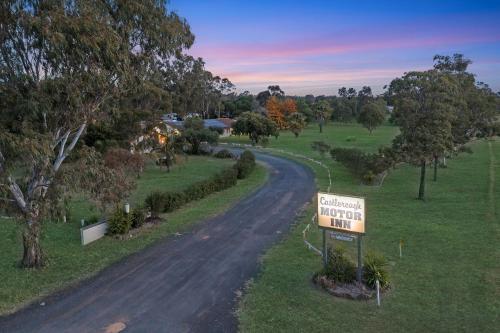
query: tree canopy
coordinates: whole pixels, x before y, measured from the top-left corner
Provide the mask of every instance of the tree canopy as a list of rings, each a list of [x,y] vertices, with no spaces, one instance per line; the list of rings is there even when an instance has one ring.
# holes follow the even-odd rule
[[[0,25],[2,29],[0,42],[0,186],[9,203],[26,223],[23,235],[24,253],[22,262],[25,267],[38,267],[44,264],[40,243],[41,222],[47,214],[51,194],[57,187],[55,182],[64,182],[63,177],[57,177],[64,162],[75,149],[88,124],[97,124],[120,110],[117,101],[128,101],[131,110],[135,110],[148,100],[148,105],[158,106],[167,100],[168,93],[163,91],[164,75],[176,60],[180,59],[184,50],[192,45],[194,38],[186,21],[167,9],[167,1],[115,1],[97,2],[89,0],[68,1],[5,0],[0,5]],[[71,157],[76,159],[85,155],[80,153]],[[94,154],[89,151],[88,155],[95,161]],[[146,100],[139,96],[150,96]]]
[[[237,120],[233,126],[233,133],[236,135],[248,135],[253,145],[258,144],[263,137],[278,136],[279,134],[277,126],[273,121],[257,113],[251,112],[243,112]]]

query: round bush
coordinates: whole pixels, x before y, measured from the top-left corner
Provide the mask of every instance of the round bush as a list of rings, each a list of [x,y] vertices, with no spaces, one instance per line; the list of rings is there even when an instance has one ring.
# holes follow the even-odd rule
[[[226,149],[223,149],[214,154],[214,157],[218,158],[225,159],[233,158],[234,156],[230,151]]]
[[[328,248],[328,261],[327,266],[325,270],[325,275],[336,282],[345,283],[350,283],[354,281],[356,277],[356,266],[345,255],[345,250],[340,247],[336,248]]]
[[[108,234],[112,235],[119,234],[124,234],[126,233],[131,229],[132,221],[129,215],[125,213],[121,207],[117,207],[110,218],[108,220]]]

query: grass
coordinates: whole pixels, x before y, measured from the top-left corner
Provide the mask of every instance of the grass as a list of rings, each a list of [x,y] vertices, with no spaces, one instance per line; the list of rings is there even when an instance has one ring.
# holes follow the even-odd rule
[[[48,258],[48,266],[40,270],[23,270],[16,267],[22,253],[20,226],[12,220],[0,220],[0,278],[2,282],[0,290],[0,314],[10,313],[29,302],[67,286],[81,279],[92,276],[105,267],[171,234],[185,231],[194,224],[226,210],[232,205],[265,182],[267,174],[263,166],[258,165],[254,172],[247,178],[238,182],[236,186],[185,206],[181,209],[163,216],[166,220],[158,226],[144,230],[136,236],[128,240],[117,240],[109,236],[84,247],[80,246],[79,215],[85,216],[89,214],[79,203],[75,205],[78,209],[70,223],[64,224],[48,223],[44,225],[42,244]],[[227,160],[219,160],[203,157],[190,157],[187,163],[177,166],[169,173],[152,168],[145,172],[139,181],[138,188],[131,198],[140,201],[151,189],[180,189],[198,180],[203,179],[220,170],[222,166],[234,163]]]
[[[312,216],[315,207],[310,206],[287,239],[265,255],[261,274],[250,286],[239,307],[240,327],[242,332],[268,332],[272,331],[303,332],[428,332],[497,332],[499,327],[500,299],[500,227],[499,222],[500,202],[495,194],[500,192],[500,141],[477,141],[469,145],[475,153],[461,155],[448,161],[448,168],[440,169],[437,183],[432,182],[432,172],[428,173],[426,202],[416,200],[419,170],[410,166],[403,166],[391,172],[381,187],[368,187],[359,184],[346,169],[327,156],[323,158],[309,148],[310,142],[321,139],[336,146],[349,146],[367,150],[375,150],[379,144],[388,144],[397,131],[389,127],[380,128],[371,135],[357,125],[335,125],[327,127],[321,136],[314,127],[308,129],[296,140],[287,134],[281,136],[277,141],[271,140],[270,146],[303,154],[326,162],[333,175],[333,192],[363,196],[367,198],[367,234],[364,238],[364,249],[379,251],[389,259],[392,288],[382,299],[382,305],[379,309],[373,301],[358,302],[335,298],[317,289],[311,282],[312,275],[322,267],[320,258],[304,246],[301,232]],[[313,163],[305,162],[316,172],[319,189],[326,190],[327,184],[326,172]],[[320,248],[320,231],[313,227],[308,238]],[[404,239],[403,257],[399,258],[399,239]],[[346,245],[354,259],[354,244],[337,241]],[[355,136],[357,141],[345,141],[346,136]]]

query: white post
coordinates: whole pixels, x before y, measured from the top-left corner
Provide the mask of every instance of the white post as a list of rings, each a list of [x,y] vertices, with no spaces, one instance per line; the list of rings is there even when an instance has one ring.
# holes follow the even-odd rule
[[[377,297],[377,305],[380,306],[380,284],[378,278],[376,281]]]
[[[404,241],[400,240],[399,245],[399,250],[400,258],[402,258],[402,248],[403,242]]]
[[[126,214],[129,214],[130,210],[130,206],[129,203],[125,203],[124,209]]]
[[[83,219],[81,219],[81,227],[84,227],[85,223],[85,220]]]

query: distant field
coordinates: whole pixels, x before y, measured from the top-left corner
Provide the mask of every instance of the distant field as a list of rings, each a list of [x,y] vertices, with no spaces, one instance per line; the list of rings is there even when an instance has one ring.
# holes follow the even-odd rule
[[[176,232],[183,232],[195,223],[220,213],[265,182],[267,175],[265,169],[259,165],[248,178],[238,181],[238,185],[222,192],[216,193],[194,203],[189,204],[177,211],[163,216],[167,219],[158,226],[143,231],[137,236],[125,241],[107,237],[84,247],[80,243],[79,220],[96,213],[89,210],[91,206],[84,199],[74,203],[71,222],[65,224],[45,223],[42,238],[42,244],[48,258],[48,266],[40,270],[23,270],[16,267],[22,255],[21,237],[20,233],[21,227],[12,220],[0,220],[0,314],[8,313],[40,296],[46,295],[78,280],[92,275],[112,263],[153,243],[158,240]],[[161,170],[151,164],[138,181],[138,188],[133,194],[131,200],[132,205],[142,202],[147,193],[155,189],[162,190],[174,190],[186,187],[195,182],[209,177],[234,162],[230,160],[223,160],[204,157],[189,157],[188,161],[175,166],[169,174],[165,169]]]
[[[381,187],[367,187],[352,178],[348,171],[329,157],[322,158],[309,148],[310,142],[320,139],[339,147],[358,147],[367,151],[376,150],[379,145],[388,144],[397,131],[395,127],[382,127],[372,134],[355,124],[347,125],[329,124],[321,135],[315,127],[310,127],[297,140],[287,133],[281,134],[278,140],[270,139],[270,146],[306,155],[323,161],[329,165],[333,176],[333,192],[365,196],[367,200],[367,235],[364,239],[364,249],[381,251],[389,260],[393,288],[382,298],[382,305],[379,309],[374,302],[358,302],[334,298],[315,288],[311,281],[312,274],[321,268],[320,258],[304,246],[301,232],[312,216],[315,207],[309,208],[286,240],[265,255],[261,275],[251,284],[239,307],[241,332],[492,332],[498,332],[500,323],[500,141],[477,141],[469,145],[475,153],[461,155],[448,161],[448,168],[439,170],[438,183],[433,183],[430,173],[427,184],[427,203],[416,200],[419,170],[410,166],[403,166],[391,172]],[[319,189],[326,190],[327,185],[326,172],[312,163],[308,163],[316,173]],[[316,227],[309,235],[313,243],[320,247],[320,233]],[[403,258],[399,259],[398,244],[400,239],[404,240]],[[354,244],[344,243],[353,254]],[[348,136],[356,137],[356,141],[345,141]],[[235,138],[242,143],[249,143],[245,138]]]

